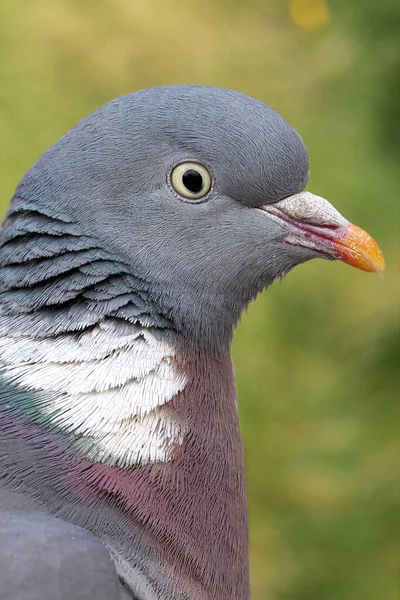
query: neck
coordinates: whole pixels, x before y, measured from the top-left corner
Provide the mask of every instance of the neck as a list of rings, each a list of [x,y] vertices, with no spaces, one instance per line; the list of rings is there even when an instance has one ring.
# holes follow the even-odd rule
[[[47,429],[34,426],[27,416],[4,413],[3,426],[8,438],[4,449],[10,469],[10,483],[32,495],[52,513],[90,529],[104,540],[114,555],[120,575],[140,599],[172,597],[177,600],[189,597],[198,600],[248,598],[247,533],[247,518],[243,461],[231,362],[229,356],[209,356],[200,353],[177,357],[178,367],[185,370],[188,383],[166,406],[171,419],[185,425],[186,432],[182,444],[177,444],[170,460],[124,467],[89,460],[75,449],[72,438]],[[26,390],[17,389],[16,400],[21,395],[25,403]],[[198,381],[205,381],[208,385],[200,386]],[[6,391],[4,397],[11,398]]]
[[[119,573],[140,600],[192,598],[196,600],[248,598],[247,521],[243,460],[230,352],[213,352],[184,343],[171,321],[152,305],[145,282],[127,273],[125,265],[80,234],[71,223],[36,214],[30,205],[31,212],[4,229],[0,258],[5,289],[0,304],[0,417],[3,434],[0,450],[8,483],[36,499],[46,511],[92,530],[106,542],[115,558]]]
[[[169,406],[170,414],[186,424],[187,430],[183,444],[176,449],[173,460],[163,464],[154,464],[122,470],[101,465],[91,465],[88,471],[84,470],[86,491],[107,494],[109,500],[115,501],[137,534],[132,539],[134,557],[147,555],[151,547],[151,569],[162,572],[175,590],[180,590],[193,599],[215,599],[248,598],[247,543],[247,517],[242,449],[237,414],[230,357],[209,357],[199,354],[195,356],[180,358],[188,376],[188,383],[184,391],[177,395]],[[129,570],[131,560],[123,557],[120,566]],[[197,385],[204,377],[208,380],[207,387]]]

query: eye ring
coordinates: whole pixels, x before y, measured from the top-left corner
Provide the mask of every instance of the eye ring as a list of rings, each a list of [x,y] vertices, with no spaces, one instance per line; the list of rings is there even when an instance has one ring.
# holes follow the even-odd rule
[[[209,172],[204,166],[199,163],[187,161],[175,166],[171,174],[171,183],[175,191],[181,196],[190,200],[198,200],[204,198],[211,188],[211,177]]]

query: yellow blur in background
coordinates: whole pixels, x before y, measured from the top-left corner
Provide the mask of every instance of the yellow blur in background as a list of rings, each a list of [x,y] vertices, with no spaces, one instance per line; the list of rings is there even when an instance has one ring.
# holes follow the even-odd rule
[[[337,0],[329,4],[324,0],[206,0],[202,2],[169,0],[2,0],[0,4],[0,206],[3,214],[18,181],[39,155],[80,119],[113,97],[148,86],[176,83],[199,83],[237,89],[273,105],[302,135],[310,154],[311,177],[308,189],[328,199],[350,220],[370,232],[382,248],[388,265],[384,281],[341,264],[315,260],[294,270],[281,284],[276,284],[252,305],[236,332],[234,351],[247,468],[250,523],[252,600],[393,600],[398,598],[398,546],[396,538],[399,462],[397,397],[399,362],[399,214],[400,192],[398,158],[399,123],[398,104],[399,79],[397,29],[398,1]]]

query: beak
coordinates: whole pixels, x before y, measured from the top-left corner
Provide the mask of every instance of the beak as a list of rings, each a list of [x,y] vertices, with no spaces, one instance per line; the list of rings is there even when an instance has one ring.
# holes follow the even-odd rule
[[[287,231],[285,242],[289,244],[313,249],[326,258],[337,259],[362,270],[383,274],[385,266],[383,255],[377,244],[369,234],[357,226],[350,223],[326,200],[309,192],[302,192],[275,203],[258,207],[267,212],[273,218],[285,224]]]

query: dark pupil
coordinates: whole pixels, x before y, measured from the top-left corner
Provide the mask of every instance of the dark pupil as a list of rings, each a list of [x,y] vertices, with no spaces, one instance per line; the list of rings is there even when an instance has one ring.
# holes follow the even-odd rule
[[[185,187],[191,192],[195,194],[199,193],[203,187],[203,179],[200,173],[193,169],[187,169],[184,173],[182,177],[182,181]]]

